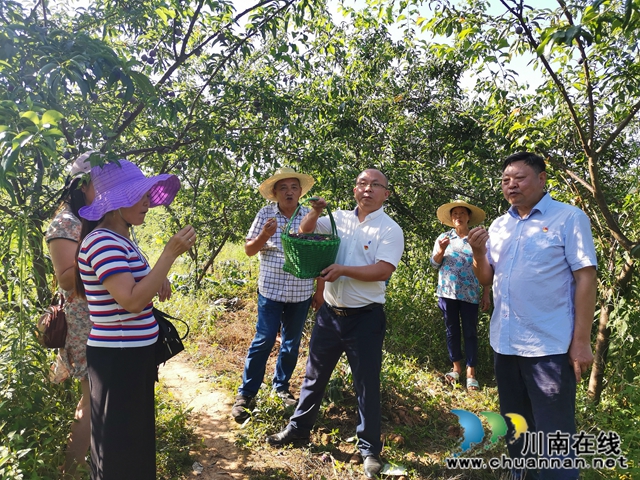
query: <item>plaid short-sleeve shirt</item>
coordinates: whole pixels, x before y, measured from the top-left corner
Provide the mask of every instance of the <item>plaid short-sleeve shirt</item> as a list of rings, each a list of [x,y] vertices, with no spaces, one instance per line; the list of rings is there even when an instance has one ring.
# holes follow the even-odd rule
[[[276,232],[265,244],[259,252],[260,268],[258,287],[261,295],[273,301],[289,303],[295,303],[307,300],[313,294],[314,284],[314,279],[300,279],[282,270],[284,263],[284,254],[280,236],[290,220],[280,212],[276,204],[271,204],[262,208],[257,214],[245,240],[251,240],[257,237],[268,220],[275,217],[278,225]],[[309,208],[301,206],[290,228],[297,233],[302,218],[309,212]]]

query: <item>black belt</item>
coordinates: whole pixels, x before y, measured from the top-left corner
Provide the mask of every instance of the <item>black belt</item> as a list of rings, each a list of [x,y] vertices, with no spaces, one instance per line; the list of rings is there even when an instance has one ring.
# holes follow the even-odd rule
[[[334,307],[327,303],[325,303],[328,309],[333,312],[337,316],[341,316],[343,317],[350,316],[372,311],[378,307],[382,307],[382,304],[377,303],[373,303],[362,307],[354,308],[346,308]]]

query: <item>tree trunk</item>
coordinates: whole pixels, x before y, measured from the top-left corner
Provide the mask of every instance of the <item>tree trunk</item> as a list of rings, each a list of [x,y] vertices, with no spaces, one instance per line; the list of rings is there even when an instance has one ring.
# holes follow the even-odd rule
[[[203,280],[206,273],[213,263],[218,254],[219,254],[226,243],[231,234],[228,230],[218,247],[210,256],[208,260],[201,270],[199,275],[197,275],[196,280],[196,288],[200,288],[202,280]]]
[[[600,316],[598,326],[598,331],[596,339],[596,344],[594,356],[594,361],[590,377],[588,391],[588,395],[592,402],[599,404],[603,387],[603,382],[605,366],[610,340],[610,329],[608,325],[610,314],[613,308],[612,303],[605,298],[601,302]],[[610,290],[606,295],[610,297]]]
[[[629,285],[635,269],[633,259],[628,259],[614,283],[601,297],[600,306],[600,316],[594,356],[594,362],[589,381],[588,394],[589,398],[597,405],[600,401],[601,395],[603,388],[603,383],[604,373],[609,346],[611,330],[608,326],[610,315],[614,307],[613,302],[614,292],[619,292],[620,297],[625,297],[629,292]]]
[[[46,274],[48,270],[44,253],[42,229],[43,222],[39,219],[34,221],[34,230],[29,232],[28,241],[32,256],[35,288],[36,287],[38,306],[41,308],[47,305],[50,300],[51,294],[47,280]]]

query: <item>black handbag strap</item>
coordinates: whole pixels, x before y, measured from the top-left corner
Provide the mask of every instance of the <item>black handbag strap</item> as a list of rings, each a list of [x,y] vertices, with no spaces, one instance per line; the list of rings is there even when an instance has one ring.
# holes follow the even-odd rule
[[[181,319],[174,317],[171,315],[156,308],[157,307],[152,307],[152,310],[155,318],[156,315],[165,317],[172,320],[181,322],[186,328],[186,332],[184,336],[180,337],[181,340],[185,340],[188,335],[190,331],[190,327],[189,327],[188,323]]]

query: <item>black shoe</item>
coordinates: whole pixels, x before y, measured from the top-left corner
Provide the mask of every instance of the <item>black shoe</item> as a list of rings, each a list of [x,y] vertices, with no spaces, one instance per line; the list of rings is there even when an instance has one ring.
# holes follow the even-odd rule
[[[378,455],[369,455],[364,458],[363,467],[364,465],[364,472],[366,477],[372,479],[378,478],[378,475],[383,468],[383,464]]]
[[[290,426],[287,426],[284,430],[276,434],[272,435],[266,437],[266,442],[273,446],[282,446],[290,444],[296,442],[301,442],[300,443],[309,441],[309,433],[305,434]]]
[[[289,390],[282,390],[280,391],[276,391],[276,395],[281,399],[285,406],[290,407],[290,406],[294,406],[297,404],[297,400],[295,398],[290,392]]]
[[[232,408],[231,413],[234,420],[239,423],[243,423],[250,415],[250,407],[254,397],[238,394],[236,400]]]

